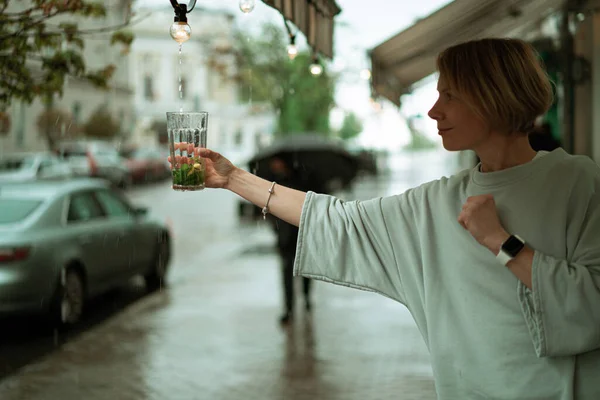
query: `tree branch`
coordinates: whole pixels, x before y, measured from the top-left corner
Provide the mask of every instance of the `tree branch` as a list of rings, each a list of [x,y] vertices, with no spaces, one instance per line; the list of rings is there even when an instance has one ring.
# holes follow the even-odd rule
[[[43,17],[28,25],[26,25],[19,30],[10,34],[3,36],[0,37],[0,40],[4,40],[9,39],[15,37],[22,36],[24,32],[30,30],[36,26],[57,15],[61,13],[61,11],[57,11],[54,13]]]
[[[73,32],[73,35],[84,35],[102,33],[109,33],[126,27],[135,25],[143,21],[150,13],[148,13],[135,19],[130,19],[121,24],[117,25],[109,26],[98,28],[82,30],[77,30]],[[59,31],[45,32],[42,33],[34,32],[17,32],[4,36],[0,36],[0,40],[4,40],[12,38],[18,36],[26,36],[30,37],[34,36],[45,37],[56,36],[60,36],[64,34],[63,30]],[[53,28],[58,28],[55,26],[50,26]],[[32,27],[28,27],[27,30],[28,30]],[[25,28],[21,29],[25,31]]]

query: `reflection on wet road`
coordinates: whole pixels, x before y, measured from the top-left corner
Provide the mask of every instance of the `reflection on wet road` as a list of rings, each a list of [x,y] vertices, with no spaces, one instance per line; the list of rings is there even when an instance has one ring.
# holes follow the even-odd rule
[[[134,278],[131,283],[121,288],[112,291],[90,302],[87,307],[85,316],[79,325],[67,332],[62,332],[49,326],[44,320],[27,317],[11,317],[0,320],[1,329],[0,330],[0,379],[4,378],[31,362],[36,360],[54,351],[64,344],[75,339],[85,332],[100,324],[128,306],[146,295],[147,291],[142,281]]]

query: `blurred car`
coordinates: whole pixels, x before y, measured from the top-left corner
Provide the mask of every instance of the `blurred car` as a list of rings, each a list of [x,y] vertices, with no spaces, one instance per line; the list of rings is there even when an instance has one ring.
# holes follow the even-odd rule
[[[69,165],[61,160],[55,155],[49,152],[32,152],[30,153],[19,153],[7,155],[0,157],[0,182],[19,182],[36,180],[41,179],[65,179],[73,176],[73,172]]]
[[[121,151],[121,156],[126,159],[125,164],[129,169],[133,183],[145,182],[161,180],[171,176],[170,166],[167,160],[168,155],[166,149],[163,151],[158,148],[137,147],[139,148],[131,148]]]
[[[98,140],[76,140],[78,141],[61,142],[56,149],[58,156],[68,162],[75,175],[81,176],[96,177],[108,180],[112,185],[123,188],[129,187],[132,182],[131,174],[126,164],[126,160],[120,155],[118,150],[113,144]]]
[[[142,275],[149,289],[154,290],[161,287],[166,276],[170,255],[170,233],[167,225],[151,217],[147,209],[134,206],[105,181],[98,179],[77,178],[67,181],[37,181],[26,183],[0,183],[0,315],[44,312],[62,327],[74,324],[80,319],[88,299],[125,283],[133,276]]]

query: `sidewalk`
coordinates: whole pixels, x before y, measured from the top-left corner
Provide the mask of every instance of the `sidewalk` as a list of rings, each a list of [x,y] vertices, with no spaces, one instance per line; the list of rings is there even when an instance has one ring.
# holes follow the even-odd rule
[[[283,399],[290,400],[313,399],[435,399],[427,351],[409,313],[401,305],[377,295],[319,282],[315,283],[313,316],[305,317],[301,311],[292,329],[284,330],[275,323],[281,307],[278,262],[274,252],[264,253],[274,241],[266,230],[258,234],[242,254],[232,255],[221,263],[207,263],[199,266],[196,274],[168,290],[149,297],[135,304],[104,325],[85,334],[39,362],[29,366],[0,384],[0,396],[3,400],[74,399],[244,399],[252,400]]]
[[[187,269],[173,272],[170,288],[141,300],[99,327],[88,332],[36,363],[30,365],[0,383],[0,398],[4,400],[97,400],[113,399],[124,400],[185,400],[189,399],[208,400],[338,400],[436,399],[428,353],[409,312],[401,305],[381,296],[317,281],[314,285],[312,316],[299,311],[292,327],[283,330],[277,323],[282,301],[278,258],[273,250],[274,236],[265,224],[251,228],[242,228],[230,241],[206,247]],[[410,182],[397,180],[395,186],[375,181],[365,183],[357,197],[369,197],[397,192]]]

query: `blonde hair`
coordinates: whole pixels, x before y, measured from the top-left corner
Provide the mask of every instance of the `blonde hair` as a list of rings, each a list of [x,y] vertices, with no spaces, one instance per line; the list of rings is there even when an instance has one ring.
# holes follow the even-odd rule
[[[461,98],[485,121],[507,133],[518,132],[529,133],[532,129],[536,118],[548,111],[553,101],[552,85],[537,53],[531,45],[521,40],[504,38],[487,38],[465,42],[452,46],[440,53],[437,59],[437,66],[440,76],[457,95]]]

